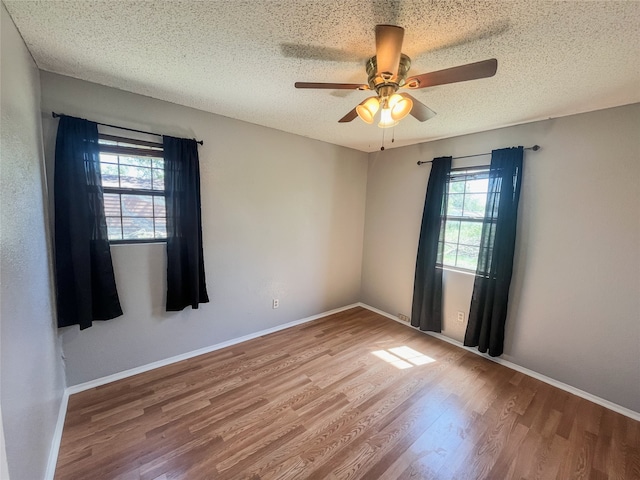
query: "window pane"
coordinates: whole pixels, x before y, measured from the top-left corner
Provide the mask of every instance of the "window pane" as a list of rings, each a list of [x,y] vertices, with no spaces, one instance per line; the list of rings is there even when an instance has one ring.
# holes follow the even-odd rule
[[[449,184],[449,194],[447,198],[447,217],[444,235],[444,253],[443,264],[450,266],[472,270],[476,269],[483,224],[479,221],[465,220],[453,221],[450,217],[466,217],[470,219],[483,219],[487,202],[488,178],[488,168],[483,170],[474,169],[451,172]]]
[[[153,217],[153,197],[150,195],[136,195],[122,194],[122,215],[126,217]]]
[[[460,221],[455,221],[447,220],[445,228],[445,242],[456,243],[458,242],[458,238],[460,226]]]
[[[452,193],[464,193],[465,189],[465,182],[463,181],[451,181],[449,185],[449,192]]]
[[[121,217],[120,202],[120,195],[116,194],[104,193],[104,212],[107,217]]]
[[[154,204],[154,215],[156,218],[161,217],[166,217],[165,198],[165,197],[158,196],[154,196],[153,198]]]
[[[118,159],[117,155],[113,155],[104,153],[100,153],[99,155],[101,164],[102,163],[109,163],[116,164],[118,163]]]
[[[120,156],[120,165],[126,165],[144,167],[151,168],[151,159],[146,157],[136,157]]]
[[[488,190],[488,178],[480,179],[470,180],[466,182],[466,189],[467,193],[486,193]]]
[[[164,170],[160,169],[153,169],[152,173],[153,179],[153,189],[155,190],[159,190],[164,191]]]
[[[121,219],[118,217],[106,217],[108,232],[108,240],[118,240],[122,239],[121,223]]]
[[[468,194],[465,196],[464,211],[462,215],[475,218],[480,218],[484,217],[485,213],[486,199],[486,194],[482,193],[478,194]]]
[[[444,249],[443,264],[450,266],[455,266],[456,262],[457,245],[450,243],[444,243]]]
[[[101,163],[100,166],[102,182],[103,187],[119,187],[118,168],[116,164],[105,163]]]
[[[482,223],[478,222],[466,222],[462,221],[460,226],[460,230],[459,243],[467,245],[479,246],[481,237],[482,229]]]
[[[151,168],[146,168],[120,165],[120,175],[121,187],[125,188],[151,189]]]
[[[154,223],[152,217],[146,218],[128,218],[122,218],[124,239],[154,239]]]
[[[141,148],[146,150],[155,157],[140,155],[133,153],[121,155],[109,152],[100,152],[100,170],[102,177],[102,184],[106,191],[104,195],[104,209],[110,240],[128,240],[166,238],[166,208],[164,195],[146,195],[144,190],[164,192],[164,162],[162,149],[140,145],[134,140],[119,141],[100,139],[99,143],[106,146],[111,145]],[[131,189],[133,193],[113,193],[120,189]]]
[[[165,238],[167,237],[166,232],[166,219],[164,218],[155,218],[155,238]]]
[[[462,216],[462,211],[463,202],[464,194],[449,194],[448,198],[447,209],[447,215],[454,216]]]
[[[457,266],[461,268],[467,268],[465,269],[475,270],[477,265],[477,260],[479,251],[479,247],[468,246],[464,245],[459,245],[458,247]]]

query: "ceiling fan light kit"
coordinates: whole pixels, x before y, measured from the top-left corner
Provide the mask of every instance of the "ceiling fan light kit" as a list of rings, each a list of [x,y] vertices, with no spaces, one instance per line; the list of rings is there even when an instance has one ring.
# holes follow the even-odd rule
[[[380,103],[377,97],[370,97],[356,107],[356,113],[364,122],[368,124],[372,124],[375,116],[380,106]]]
[[[396,126],[399,122],[391,117],[391,110],[387,108],[381,110],[380,120],[377,127],[383,128],[387,128]]]
[[[367,124],[372,124],[379,109],[380,119],[378,126],[382,128],[392,127],[409,114],[422,122],[434,117],[437,113],[407,93],[397,93],[399,88],[416,89],[495,76],[497,69],[497,59],[491,59],[406,78],[411,66],[411,59],[401,51],[404,34],[404,28],[393,25],[377,25],[375,30],[376,40],[376,54],[366,61],[368,84],[323,83],[313,82],[295,82],[295,88],[374,90],[377,95],[366,99],[339,120],[340,124],[350,122],[358,116]]]
[[[391,112],[391,117],[395,120],[399,121],[408,115],[411,111],[413,106],[413,102],[411,99],[400,94],[395,93],[389,97],[388,102],[389,108]]]

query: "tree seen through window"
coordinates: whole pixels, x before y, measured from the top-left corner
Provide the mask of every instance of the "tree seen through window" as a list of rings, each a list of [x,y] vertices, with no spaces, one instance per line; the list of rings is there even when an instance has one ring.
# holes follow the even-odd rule
[[[477,265],[482,227],[482,223],[484,219],[488,186],[488,166],[479,168],[461,169],[452,170],[449,177],[449,191],[446,199],[447,205],[447,215],[445,220],[443,265],[468,270],[475,270]]]

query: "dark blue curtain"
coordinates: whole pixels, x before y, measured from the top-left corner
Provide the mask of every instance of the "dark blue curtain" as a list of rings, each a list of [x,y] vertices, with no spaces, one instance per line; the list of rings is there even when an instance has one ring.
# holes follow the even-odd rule
[[[440,332],[442,327],[442,288],[443,270],[436,266],[442,264],[444,244],[444,236],[446,216],[446,202],[452,157],[440,157],[433,160],[429,177],[426,194],[419,240],[416,264],[411,321],[412,326],[418,327],[423,330]]]
[[[58,326],[63,327],[77,324],[83,329],[90,327],[93,320],[107,320],[123,315],[117,292],[107,232],[99,158],[98,131],[96,123],[72,117],[62,116],[59,121],[56,144],[54,180],[55,230],[55,266]]]
[[[163,136],[164,152],[165,186],[167,219],[167,288],[166,311],[179,311],[188,306],[197,309],[200,303],[209,303],[205,279],[202,238],[199,160],[196,140],[184,139]]]
[[[488,352],[492,356],[500,356],[503,352],[503,348],[509,291],[512,274],[516,235],[517,213],[522,180],[523,147],[506,148],[492,151],[486,209],[481,238],[480,251],[471,304],[468,324],[464,340],[464,346],[477,346],[481,352]]]

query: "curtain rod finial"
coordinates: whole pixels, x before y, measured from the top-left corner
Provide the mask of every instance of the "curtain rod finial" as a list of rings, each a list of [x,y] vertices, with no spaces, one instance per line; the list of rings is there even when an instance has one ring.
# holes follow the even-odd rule
[[[538,151],[541,147],[538,145],[534,145],[532,148],[533,151]]]

